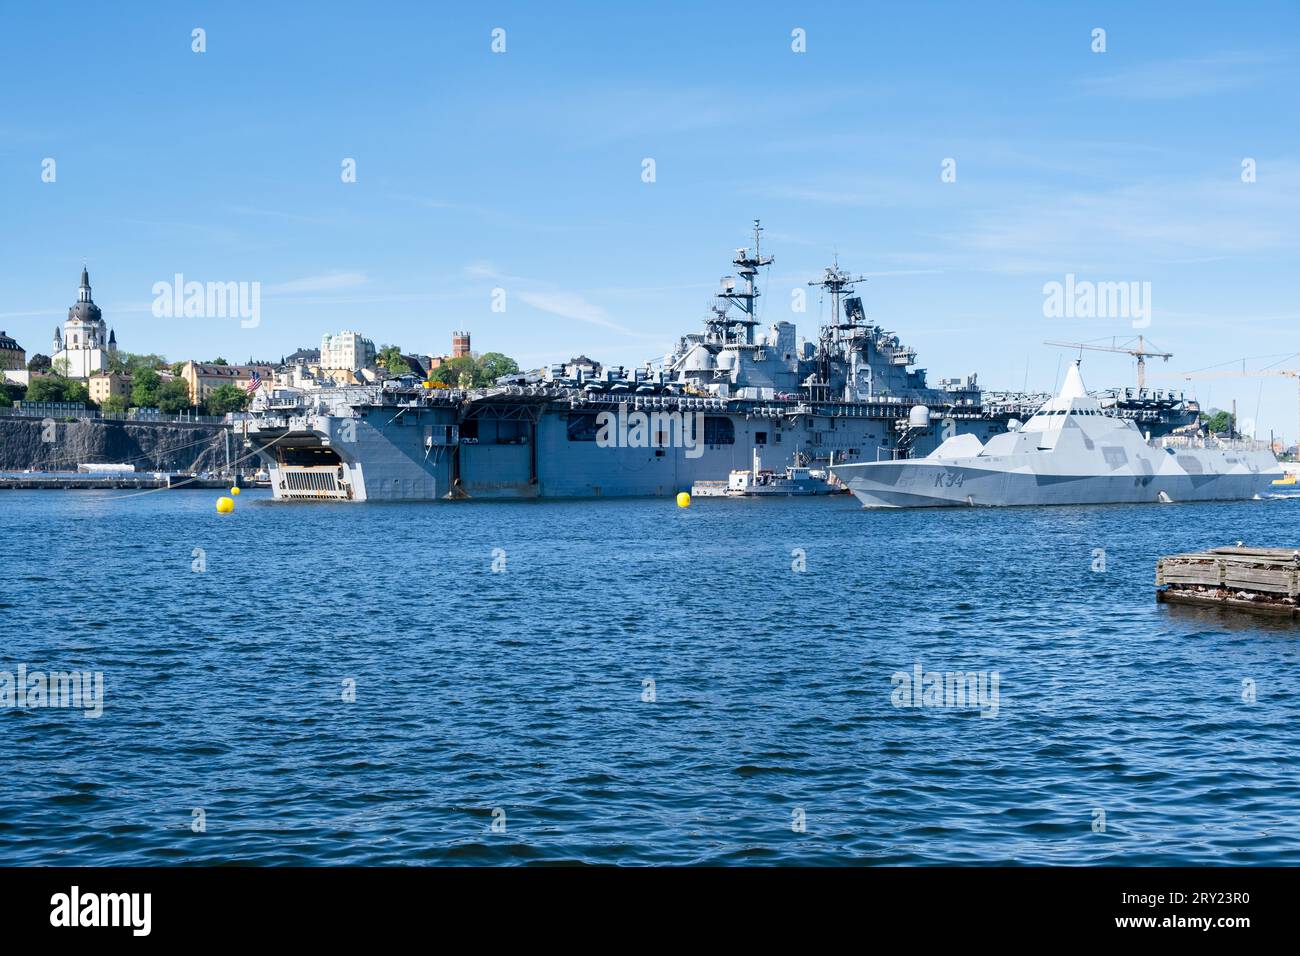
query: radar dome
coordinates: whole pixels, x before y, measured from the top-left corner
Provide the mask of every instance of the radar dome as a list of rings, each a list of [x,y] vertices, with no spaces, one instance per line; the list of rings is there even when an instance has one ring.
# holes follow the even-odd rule
[[[916,429],[928,427],[930,419],[930,411],[928,407],[923,405],[916,405],[909,410],[908,421],[909,427]]]
[[[712,370],[715,366],[715,360],[713,355],[708,349],[701,345],[696,345],[686,359],[684,366],[686,371],[703,371]]]

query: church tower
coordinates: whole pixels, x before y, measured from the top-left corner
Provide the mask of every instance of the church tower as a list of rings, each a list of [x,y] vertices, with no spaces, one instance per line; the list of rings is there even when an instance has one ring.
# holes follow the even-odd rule
[[[53,366],[56,371],[63,371],[68,377],[85,379],[93,374],[107,369],[111,353],[116,351],[116,335],[108,331],[100,309],[94,302],[87,269],[83,266],[77,300],[69,310],[62,334],[55,330]]]

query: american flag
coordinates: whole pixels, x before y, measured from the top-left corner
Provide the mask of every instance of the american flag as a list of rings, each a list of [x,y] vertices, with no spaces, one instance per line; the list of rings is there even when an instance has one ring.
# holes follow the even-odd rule
[[[257,391],[261,384],[261,380],[260,376],[256,371],[252,371],[250,379],[245,385],[244,387],[247,393],[251,395]]]

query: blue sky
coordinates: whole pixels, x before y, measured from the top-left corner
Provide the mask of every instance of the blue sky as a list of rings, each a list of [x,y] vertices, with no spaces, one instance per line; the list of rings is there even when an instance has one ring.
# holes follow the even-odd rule
[[[31,353],[44,351],[72,301],[83,257],[121,348],[183,358],[275,358],[343,327],[415,352],[446,352],[452,329],[470,329],[476,349],[505,351],[531,367],[579,353],[626,365],[662,355],[680,333],[695,329],[755,216],[777,261],[764,282],[763,319],[795,319],[802,334],[815,335],[819,304],[792,315],[790,291],[816,276],[835,251],[845,267],[872,276],[861,290],[869,316],[915,346],[932,379],[977,371],[985,388],[1052,387],[1063,354],[1041,342],[1135,336],[1125,319],[1045,319],[1043,285],[1073,272],[1082,280],[1151,282],[1150,341],[1176,355],[1152,374],[1200,369],[1249,355],[1257,368],[1299,351],[1300,5],[1219,3],[617,4],[238,3],[6,4],[0,14],[0,173],[4,209],[0,256],[0,324]],[[222,318],[154,318],[151,287],[179,272],[192,281],[260,281],[263,313],[256,329]],[[1196,394],[1294,440],[1297,429],[1294,379],[1202,380]],[[1083,364],[1089,386],[1132,384],[1132,360],[1094,352]],[[357,183],[340,182],[343,158],[356,158]],[[192,28],[207,30],[207,53],[191,52]],[[507,312],[491,312],[492,288],[506,288]],[[506,53],[490,52],[494,27],[506,29]],[[806,30],[807,53],[791,52],[792,29]],[[1257,182],[1241,182],[1241,161],[1256,160]],[[943,159],[956,159],[957,181],[940,181]],[[1090,51],[1095,27],[1106,29],[1106,53]],[[57,181],[40,181],[44,158],[56,159]],[[644,158],[656,160],[656,182],[641,181]]]

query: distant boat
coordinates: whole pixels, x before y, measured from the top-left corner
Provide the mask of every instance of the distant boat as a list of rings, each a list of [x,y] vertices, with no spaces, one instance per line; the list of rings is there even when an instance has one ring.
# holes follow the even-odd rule
[[[1166,438],[1155,444],[1145,441],[1135,423],[1107,415],[1099,402],[1086,393],[1077,361],[1070,366],[1060,393],[1040,407],[1024,426],[981,443],[975,435],[965,434],[949,438],[925,458],[833,466],[833,472],[865,506],[882,508],[1093,504],[1250,499],[1263,495],[1283,472],[1272,452],[1257,442],[1210,443],[1197,439]]]
[[[826,471],[798,465],[785,467],[782,472],[763,469],[759,452],[754,450],[752,469],[739,469],[731,471],[727,482],[713,481],[697,481],[692,488],[692,494],[698,497],[750,497],[773,496],[782,497],[839,494],[847,490],[831,482]]]

